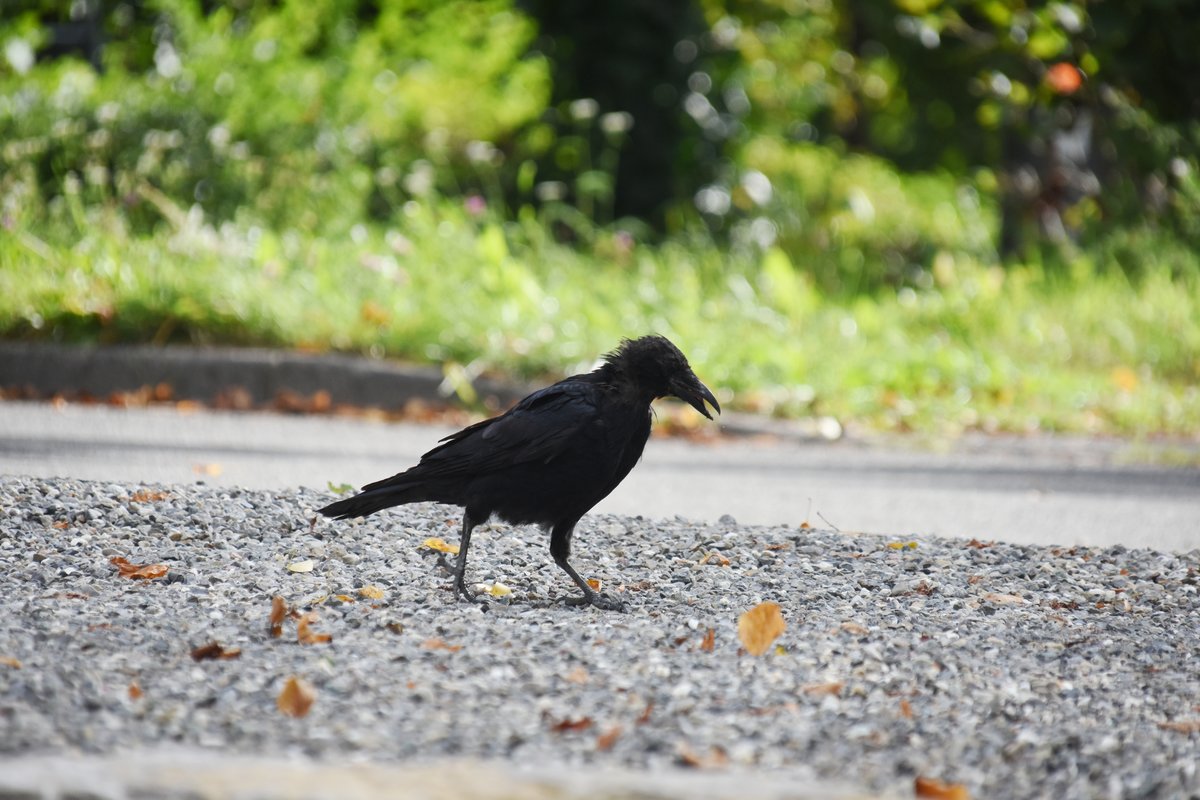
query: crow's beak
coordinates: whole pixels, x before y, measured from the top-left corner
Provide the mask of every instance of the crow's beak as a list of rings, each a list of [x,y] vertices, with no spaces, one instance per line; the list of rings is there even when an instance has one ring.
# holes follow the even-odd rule
[[[708,419],[714,419],[704,404],[706,400],[719,414],[721,410],[718,401],[710,390],[693,374],[690,373],[681,378],[673,379],[669,385],[671,394],[687,403]]]

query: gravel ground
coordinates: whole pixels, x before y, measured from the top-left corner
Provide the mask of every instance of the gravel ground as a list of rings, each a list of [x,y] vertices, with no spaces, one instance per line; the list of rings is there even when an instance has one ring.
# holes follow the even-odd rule
[[[910,791],[917,775],[965,784],[975,798],[1200,797],[1200,551],[1177,555],[1124,547],[1060,549],[941,539],[901,540],[822,530],[589,515],[577,529],[575,565],[630,605],[626,614],[565,607],[559,600],[574,589],[549,557],[545,535],[533,528],[482,527],[473,541],[469,576],[476,582],[499,581],[513,590],[485,612],[454,601],[447,577],[421,543],[429,536],[457,542],[458,510],[430,505],[408,506],[351,524],[312,520],[330,494],[7,478],[0,480],[0,754],[109,753],[169,743],[227,752],[404,761],[447,757],[636,768],[751,769],[853,782],[876,791]],[[779,603],[788,629],[758,658],[740,649],[738,616],[765,599]],[[267,630],[272,597],[279,595],[294,609],[316,611],[309,631],[332,635],[332,643],[300,644],[291,618],[276,639]],[[317,694],[303,718],[282,715],[276,701],[290,676],[304,678]],[[165,578],[123,579],[109,560],[169,566]],[[191,651],[210,642],[242,650],[238,658],[195,661]],[[309,573],[287,568],[309,560]]]

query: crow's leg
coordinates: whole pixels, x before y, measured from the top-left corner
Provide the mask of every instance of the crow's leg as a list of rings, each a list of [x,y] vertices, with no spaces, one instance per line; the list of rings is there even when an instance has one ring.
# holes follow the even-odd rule
[[[453,584],[456,595],[470,602],[481,604],[485,609],[487,604],[474,593],[468,590],[465,584],[465,572],[470,539],[474,527],[478,524],[469,512],[464,510],[462,529],[458,552],[453,569]]]
[[[557,565],[565,571],[582,591],[582,596],[567,598],[565,602],[569,605],[591,605],[603,610],[625,611],[625,604],[613,597],[594,591],[569,563],[570,544],[575,522],[565,525],[556,525],[551,532],[551,553]]]

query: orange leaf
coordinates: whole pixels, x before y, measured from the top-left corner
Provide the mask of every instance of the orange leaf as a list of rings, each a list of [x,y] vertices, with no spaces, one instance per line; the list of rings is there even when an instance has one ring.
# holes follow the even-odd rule
[[[310,625],[316,621],[317,617],[316,612],[309,612],[300,616],[297,625],[297,639],[300,644],[320,644],[332,642],[332,635],[327,633],[316,633],[310,629]]]
[[[610,751],[621,734],[622,730],[620,726],[615,726],[597,737],[596,746],[597,750],[604,752]]]
[[[22,662],[16,658],[7,656],[0,656],[0,666],[6,666],[15,669],[22,669]]]
[[[111,558],[110,562],[118,568],[120,576],[132,579],[150,580],[163,577],[167,574],[169,569],[166,565],[160,564],[138,565],[133,564],[126,559],[120,556]]]
[[[52,527],[59,530],[64,530],[68,528],[70,523],[66,521],[57,521],[52,523]]]
[[[701,652],[713,652],[715,644],[715,630],[709,627],[700,645]]]
[[[450,652],[457,652],[462,649],[462,645],[452,645],[439,638],[431,638],[422,643],[422,648],[433,650],[446,650]]]
[[[269,628],[271,637],[279,638],[282,634],[282,627],[283,621],[287,615],[288,611],[286,603],[281,596],[274,596],[272,599],[272,607],[269,618]]]
[[[766,652],[774,641],[786,628],[786,624],[782,616],[780,606],[773,602],[767,601],[742,614],[738,621],[738,635],[743,645],[750,654],[758,656]]]
[[[304,716],[308,713],[316,698],[316,691],[308,682],[295,676],[290,676],[283,689],[277,698],[277,707],[283,713],[290,716],[299,718]]]
[[[701,558],[699,562],[700,565],[706,565],[710,563],[720,566],[727,566],[731,563],[728,558],[717,552],[711,551]]]
[[[139,489],[131,496],[130,501],[136,503],[146,503],[159,501],[164,499],[169,495],[165,492],[159,491],[152,491],[145,489]]]
[[[1046,82],[1055,93],[1066,95],[1072,94],[1080,88],[1083,81],[1081,71],[1075,66],[1065,62],[1061,62],[1052,66],[1047,72],[1045,78]]]
[[[215,640],[196,648],[191,653],[191,657],[196,661],[211,660],[226,660],[239,658],[241,654],[241,649],[236,647],[226,648]]]
[[[901,715],[907,719],[911,719],[913,716],[913,710],[911,705],[908,700],[902,698],[899,703]]]
[[[131,700],[138,700],[143,696],[143,692],[137,682],[132,680],[128,686],[128,694]]]
[[[589,587],[598,592],[601,591],[602,584],[600,580],[594,578],[590,578],[585,581]]]
[[[933,800],[970,800],[970,796],[965,786],[961,784],[948,784],[936,779],[917,776],[914,782],[914,790],[916,798],[929,798]]]

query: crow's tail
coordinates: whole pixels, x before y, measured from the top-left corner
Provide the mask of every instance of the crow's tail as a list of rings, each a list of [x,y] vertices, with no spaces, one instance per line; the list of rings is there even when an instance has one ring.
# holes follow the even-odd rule
[[[366,516],[390,507],[428,499],[419,483],[415,485],[411,483],[373,488],[369,487],[358,495],[337,501],[318,510],[322,515],[338,519],[349,519]]]

